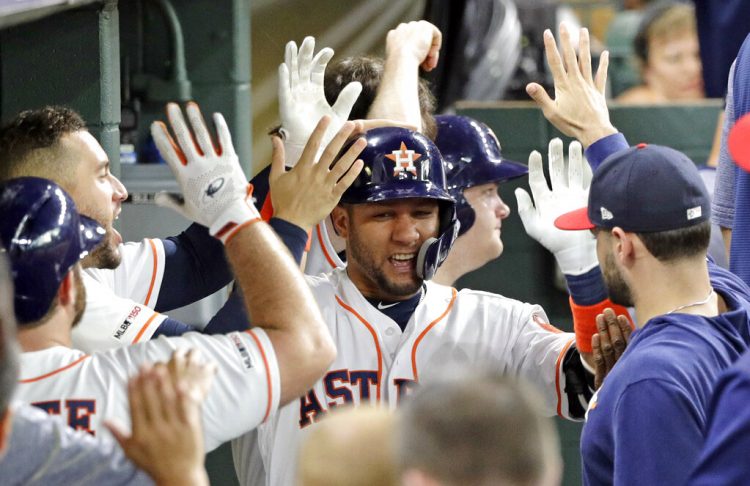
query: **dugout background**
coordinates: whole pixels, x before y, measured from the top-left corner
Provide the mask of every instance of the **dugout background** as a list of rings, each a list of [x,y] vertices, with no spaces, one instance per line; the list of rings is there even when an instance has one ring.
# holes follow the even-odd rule
[[[267,164],[270,144],[261,135],[277,121],[275,68],[282,58],[285,41],[295,38],[299,43],[304,35],[315,35],[321,45],[332,45],[340,55],[380,51],[384,33],[398,22],[418,18],[425,4],[419,0],[318,0],[314,2],[299,0],[20,0],[0,3],[0,115],[4,121],[19,110],[49,104],[66,104],[81,112],[111,158],[113,173],[119,174],[131,193],[131,204],[124,205],[120,228],[125,239],[171,236],[189,223],[175,214],[152,205],[149,199],[155,190],[177,188],[164,164],[120,165],[121,143],[125,160],[133,156],[126,145],[134,145],[139,155],[148,144],[147,128],[152,120],[162,115],[164,101],[195,99],[208,110],[224,112],[246,172],[251,175]],[[458,285],[487,290],[543,305],[554,325],[570,331],[571,323],[565,294],[554,285],[554,259],[525,234],[515,211],[514,188],[526,183],[522,180],[503,185],[500,193],[514,212],[504,225],[505,256],[461,280]],[[706,159],[721,103],[710,101],[702,104],[664,108],[613,107],[612,119],[631,141],[667,144],[686,152],[699,164]],[[546,144],[555,133],[536,108],[527,103],[498,104],[459,104],[458,111],[484,121],[496,131],[506,157],[525,163],[531,149],[546,153]],[[580,484],[579,424],[559,421],[565,466],[564,484]],[[236,484],[229,450],[225,447],[209,455],[208,466],[213,485]],[[185,311],[169,313],[199,326],[217,309],[223,298],[221,293]],[[588,20],[605,15],[611,1],[573,1],[590,8]]]

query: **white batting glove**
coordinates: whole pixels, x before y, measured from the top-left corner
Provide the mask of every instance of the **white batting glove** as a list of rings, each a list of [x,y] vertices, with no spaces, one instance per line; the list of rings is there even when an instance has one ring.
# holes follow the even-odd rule
[[[164,123],[158,121],[151,124],[151,132],[157,147],[174,174],[181,188],[184,200],[172,194],[161,192],[155,198],[157,205],[171,208],[191,220],[208,227],[210,233],[226,244],[229,238],[245,223],[260,219],[260,215],[250,199],[250,187],[240,165],[232,143],[230,132],[222,115],[218,113],[213,114],[219,145],[215,146],[197,104],[191,102],[186,105],[186,112],[195,137],[195,141],[183,117],[180,107],[174,103],[167,104],[167,113],[170,124],[177,140],[176,145]]]
[[[527,233],[551,252],[555,257],[563,273],[570,275],[582,275],[598,265],[596,253],[596,240],[589,231],[565,231],[557,229],[554,225],[555,219],[564,213],[587,206],[588,188],[591,178],[591,169],[583,158],[581,144],[575,141],[570,144],[568,170],[566,175],[563,153],[563,143],[558,137],[549,142],[549,168],[552,190],[549,189],[543,171],[541,154],[535,150],[529,157],[529,184],[536,207],[527,192],[519,187],[515,192],[518,206],[518,212]]]
[[[278,90],[280,113],[282,126],[280,130],[284,144],[287,167],[293,167],[299,161],[307,141],[321,118],[327,115],[332,119],[322,141],[316,159],[320,158],[324,149],[347,120],[354,104],[362,90],[360,82],[351,82],[342,90],[333,106],[328,105],[324,91],[324,75],[327,64],[334,54],[332,49],[324,48],[313,57],[315,38],[308,36],[303,41],[298,51],[296,43],[292,40],[286,45],[285,60],[279,67],[279,85]]]

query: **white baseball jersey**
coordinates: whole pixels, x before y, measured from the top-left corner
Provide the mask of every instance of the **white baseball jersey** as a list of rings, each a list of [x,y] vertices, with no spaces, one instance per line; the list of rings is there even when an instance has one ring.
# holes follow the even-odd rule
[[[90,268],[84,270],[83,279],[86,290],[86,308],[80,322],[73,331],[73,344],[75,348],[88,352],[100,351],[149,340],[166,317],[153,310],[158,298],[164,272],[165,257],[163,243],[157,239],[145,239],[139,243],[132,242],[119,246],[123,262],[114,270]]]
[[[21,401],[33,404],[54,415],[62,415],[71,427],[87,431],[97,436],[110,434],[102,424],[103,420],[114,418],[129,427],[130,420],[126,386],[128,378],[137,372],[141,364],[168,361],[175,349],[198,348],[207,359],[217,363],[218,370],[202,408],[206,450],[210,451],[225,442],[256,427],[277,409],[280,395],[280,382],[278,362],[271,343],[263,330],[256,329],[246,332],[212,336],[190,333],[174,338],[161,337],[155,340],[89,355],[80,351],[61,346],[21,354],[20,377],[16,398]]]
[[[342,268],[346,266],[345,262],[341,260],[330,238],[327,225],[331,223],[329,215],[314,227],[311,236],[310,246],[306,257],[304,273],[308,275],[317,276],[330,272],[337,268]]]
[[[266,485],[294,485],[297,448],[304,434],[331,409],[349,403],[377,403],[393,408],[415,384],[439,375],[444,368],[459,365],[484,365],[503,373],[520,376],[539,387],[545,399],[543,406],[549,414],[566,415],[568,410],[562,361],[575,339],[573,333],[564,333],[549,325],[541,307],[485,292],[455,289],[426,281],[426,291],[403,333],[397,324],[370,304],[355,287],[342,268],[323,277],[307,277],[338,350],[337,358],[324,376],[306,395],[282,408],[267,422],[257,429],[257,441],[250,434],[232,442],[235,464],[241,484],[250,486],[260,464],[252,458],[259,452],[266,474]]]

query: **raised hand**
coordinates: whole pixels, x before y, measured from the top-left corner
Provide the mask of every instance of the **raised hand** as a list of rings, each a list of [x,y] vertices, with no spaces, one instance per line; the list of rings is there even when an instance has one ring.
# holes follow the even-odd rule
[[[565,231],[557,229],[554,225],[554,220],[562,214],[586,206],[588,198],[588,188],[591,178],[591,170],[583,158],[581,144],[575,141],[569,145],[569,159],[567,173],[563,153],[563,143],[558,137],[549,142],[549,168],[552,190],[548,186],[543,170],[542,154],[534,150],[529,158],[529,184],[533,198],[523,189],[519,188],[515,191],[519,215],[528,234],[553,253],[564,274],[571,275],[581,275],[599,264],[596,254],[596,240],[589,231]]]
[[[306,145],[299,161],[294,168],[286,170],[284,164],[284,147],[277,137],[272,138],[274,146],[272,164],[269,179],[271,196],[275,217],[288,221],[308,231],[330,213],[339,201],[343,193],[353,183],[364,164],[356,158],[366,145],[365,139],[359,139],[337,160],[338,154],[350,135],[361,130],[355,122],[345,122],[324,150],[319,158],[317,157],[331,123],[330,117],[322,117]]]
[[[386,57],[401,56],[410,56],[415,64],[421,66],[424,71],[431,71],[437,66],[442,42],[442,35],[439,29],[429,22],[423,20],[399,24],[397,28],[388,32],[386,39]]]
[[[595,77],[592,71],[588,28],[582,28],[579,37],[579,54],[577,55],[571,41],[567,25],[562,22],[559,30],[562,56],[555,43],[554,37],[549,29],[544,32],[545,54],[554,80],[555,98],[551,99],[544,89],[538,83],[529,83],[526,88],[527,92],[542,110],[546,118],[563,133],[579,140],[585,148],[598,139],[617,132],[610,122],[605,93],[609,52],[603,51]]]
[[[208,227],[211,234],[226,243],[241,226],[259,219],[259,215],[250,198],[250,187],[239,163],[226,122],[221,114],[215,112],[213,116],[219,142],[215,145],[197,104],[191,102],[186,105],[186,111],[192,132],[186,123],[179,106],[174,103],[167,104],[167,115],[177,142],[171,137],[165,124],[159,120],[151,124],[151,133],[162,156],[170,167],[182,190],[183,199],[164,192],[157,194],[155,203],[175,210],[187,218]]]
[[[279,81],[278,92],[281,122],[281,130],[286,156],[286,165],[291,168],[297,163],[318,121],[324,116],[329,116],[330,122],[323,140],[323,147],[328,144],[346,121],[362,89],[360,82],[353,82],[344,87],[333,106],[329,105],[324,92],[324,78],[325,68],[335,52],[329,48],[322,49],[313,57],[315,38],[307,36],[298,49],[296,43],[292,41],[286,44],[285,61],[279,67]]]

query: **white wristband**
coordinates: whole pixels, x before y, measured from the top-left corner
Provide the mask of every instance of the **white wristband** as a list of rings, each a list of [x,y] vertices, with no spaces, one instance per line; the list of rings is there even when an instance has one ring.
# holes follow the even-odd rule
[[[596,252],[596,240],[592,239],[590,242],[570,248],[563,249],[554,254],[562,272],[567,275],[581,275],[591,270],[599,264]]]
[[[237,200],[221,213],[221,214],[214,222],[209,229],[210,234],[220,240],[226,245],[229,239],[244,225],[249,222],[261,219],[259,212],[253,204],[251,196],[243,200]]]

